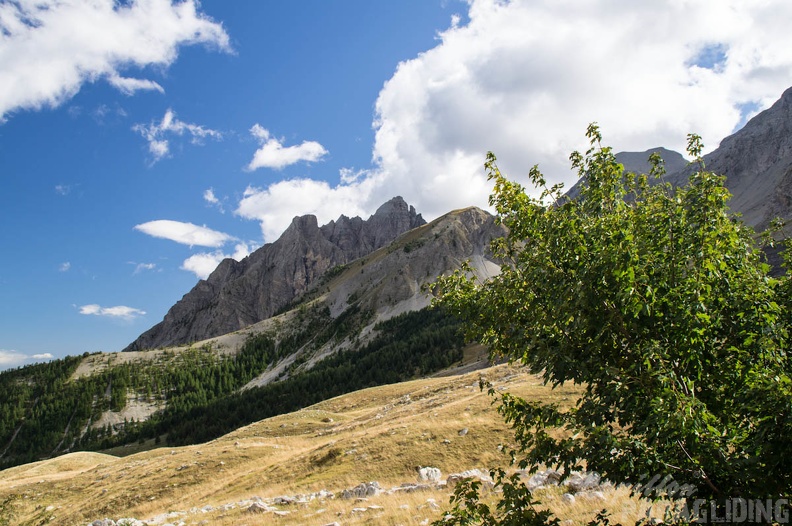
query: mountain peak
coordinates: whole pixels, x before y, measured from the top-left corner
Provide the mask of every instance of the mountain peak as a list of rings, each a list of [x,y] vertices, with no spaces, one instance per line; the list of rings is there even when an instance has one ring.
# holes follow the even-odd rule
[[[186,344],[231,332],[270,317],[304,291],[329,269],[358,259],[391,242],[402,234],[425,223],[422,217],[400,197],[395,197],[378,208],[375,214],[365,221],[358,217],[351,218],[341,215],[338,220],[319,227],[317,217],[311,214],[296,217],[277,241],[264,245],[241,262],[230,261],[219,266],[207,279],[200,282],[168,311],[164,319],[135,340],[125,350],[143,350],[166,346]]]
[[[396,196],[381,205],[373,215],[384,215],[401,212],[407,212],[414,211],[414,208],[409,206],[401,196]]]

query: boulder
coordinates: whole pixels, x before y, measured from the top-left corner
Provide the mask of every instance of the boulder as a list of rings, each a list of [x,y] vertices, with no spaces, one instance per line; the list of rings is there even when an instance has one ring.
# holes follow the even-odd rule
[[[274,509],[262,503],[255,502],[247,508],[246,512],[249,513],[259,514],[260,513],[265,513],[273,510]]]
[[[470,478],[477,479],[483,482],[485,486],[491,489],[493,486],[493,482],[489,474],[479,469],[473,469],[458,473],[449,475],[446,482],[448,488],[453,488],[460,482],[465,479]]]
[[[442,478],[441,469],[434,467],[423,467],[419,469],[419,480],[424,481],[437,482]]]
[[[596,473],[593,472],[589,473],[572,473],[569,478],[565,482],[566,486],[575,493],[588,490],[592,490],[599,487],[600,483],[600,476]]]
[[[353,488],[343,490],[341,493],[341,498],[346,499],[359,498],[363,498],[376,495],[380,493],[381,489],[378,482],[373,481],[366,483],[362,483]]]

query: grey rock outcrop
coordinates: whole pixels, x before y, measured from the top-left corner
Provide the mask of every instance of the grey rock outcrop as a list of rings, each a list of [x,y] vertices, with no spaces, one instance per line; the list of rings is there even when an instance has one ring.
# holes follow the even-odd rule
[[[740,213],[744,222],[758,231],[766,229],[772,219],[778,217],[788,220],[792,217],[792,88],[786,90],[776,103],[747,122],[743,128],[722,140],[718,148],[703,157],[706,170],[726,176],[725,185],[733,196],[729,204],[732,211]],[[698,167],[687,163],[679,153],[661,148],[657,148],[640,153],[624,152],[616,155],[617,160],[625,166],[625,170],[647,174],[650,167],[647,159],[652,152],[658,152],[665,161],[666,174],[663,179],[675,186],[686,185],[690,176]],[[580,186],[586,180],[579,180],[566,194],[570,199],[579,195]]]
[[[162,321],[141,335],[124,350],[131,351],[185,344],[210,338],[234,331],[270,317],[304,291],[329,269],[360,258],[389,243],[401,234],[426,223],[422,217],[399,196],[382,205],[368,220],[343,216],[320,227],[314,215],[297,217],[276,242],[265,245],[239,262],[229,259],[223,260],[207,279],[201,281],[170,309]]]
[[[422,287],[433,282],[437,276],[454,270],[468,260],[482,279],[499,273],[500,268],[494,261],[488,245],[493,238],[505,235],[505,229],[496,223],[494,216],[478,208],[472,207],[453,211],[413,231],[358,262],[348,272],[350,277],[341,276],[325,301],[334,317],[344,311],[354,298],[360,307],[376,313],[384,319],[404,312],[418,310],[429,305],[430,298]]]
[[[677,173],[686,169],[688,163],[684,157],[678,152],[661,147],[657,147],[641,152],[620,152],[615,155],[616,161],[622,164],[625,172],[629,172],[641,174],[650,172],[651,165],[648,159],[652,154],[657,153],[663,161],[665,169],[667,173]],[[580,179],[565,193],[568,198],[574,198],[580,194],[581,185],[585,183],[585,179]]]
[[[355,487],[343,490],[340,494],[342,499],[364,498],[378,495],[382,491],[378,482],[374,481],[366,483],[362,483]]]
[[[792,88],[789,88],[776,103],[747,122],[744,127],[732,135],[722,140],[718,148],[704,157],[706,170],[726,176],[726,186],[732,194],[729,208],[742,214],[744,222],[759,231],[764,230],[775,217],[790,219],[792,215]],[[674,184],[685,184],[694,168],[690,167],[669,175],[667,179]]]
[[[438,482],[441,478],[442,474],[440,469],[435,467],[423,467],[419,469],[419,480],[424,481]]]

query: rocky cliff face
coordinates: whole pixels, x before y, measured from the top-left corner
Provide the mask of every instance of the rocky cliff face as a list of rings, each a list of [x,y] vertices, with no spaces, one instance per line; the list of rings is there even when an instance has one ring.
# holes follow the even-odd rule
[[[206,280],[202,280],[169,310],[162,322],[153,327],[128,346],[125,351],[142,350],[188,343],[228,333],[270,317],[304,291],[327,270],[362,257],[387,244],[406,231],[425,224],[423,218],[399,196],[384,204],[367,220],[342,216],[337,220],[320,227],[314,215],[297,217],[277,241],[262,247],[239,262],[229,259],[224,260]]]
[[[773,106],[754,117],[741,129],[721,142],[719,147],[704,157],[705,168],[709,171],[726,176],[726,186],[733,196],[730,202],[731,211],[741,213],[743,222],[760,232],[768,227],[771,220],[777,217],[787,220],[792,219],[792,88],[789,88]],[[625,166],[625,170],[640,173],[648,173],[650,167],[647,160],[651,153],[658,152],[665,161],[667,174],[664,179],[674,185],[685,185],[697,166],[688,164],[680,154],[663,148],[657,148],[641,153],[618,153],[615,158]],[[581,179],[566,194],[572,199],[579,194]]]
[[[655,153],[659,154],[663,161],[667,173],[675,173],[680,172],[685,169],[688,163],[680,153],[661,147],[657,147],[641,152],[620,152],[615,155],[616,161],[622,164],[625,172],[629,172],[641,174],[650,172],[651,168],[649,161],[649,157]],[[572,199],[577,197],[580,192],[581,185],[585,183],[585,179],[579,179],[566,193],[567,197]]]
[[[325,303],[334,317],[344,311],[350,304],[355,303],[361,308],[375,313],[378,319],[384,319],[404,312],[417,310],[429,306],[432,297],[422,288],[433,283],[441,275],[459,268],[464,261],[469,261],[480,279],[485,279],[500,273],[500,266],[495,262],[490,249],[492,239],[506,235],[506,229],[495,221],[495,217],[487,212],[475,207],[453,211],[401,237],[396,241],[349,266],[343,274],[329,283]]]
[[[709,171],[726,176],[726,186],[732,194],[730,205],[731,209],[742,214],[744,222],[759,231],[763,231],[776,216],[785,219],[792,219],[792,88],[789,88],[773,106],[754,117],[743,128],[723,140],[717,149],[704,157],[705,167]],[[668,180],[674,184],[685,184],[692,171],[690,167],[669,175]]]

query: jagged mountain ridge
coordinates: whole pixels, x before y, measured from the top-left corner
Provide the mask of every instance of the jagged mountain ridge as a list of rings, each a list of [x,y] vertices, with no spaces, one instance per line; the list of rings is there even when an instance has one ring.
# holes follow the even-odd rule
[[[366,386],[401,381],[443,370],[457,372],[486,366],[486,352],[477,345],[464,350],[456,320],[445,313],[426,309],[431,299],[424,287],[469,259],[482,280],[500,272],[490,250],[490,241],[506,232],[488,212],[472,207],[452,212],[410,230],[384,246],[345,265],[339,265],[313,281],[281,313],[234,331],[187,345],[124,353],[99,353],[63,359],[0,375],[0,444],[0,466],[5,467],[84,449],[104,449],[144,442],[151,447],[167,434],[167,441],[179,444],[210,439],[241,425],[315,401]],[[306,227],[322,240],[315,224]]]
[[[792,218],[792,88],[788,88],[777,102],[748,121],[743,128],[722,140],[719,147],[703,157],[706,170],[726,176],[725,185],[732,195],[729,205],[731,210],[742,215],[743,222],[759,232],[764,231],[773,219],[778,218],[788,221]],[[616,160],[624,165],[626,172],[648,173],[650,166],[647,160],[650,154],[658,152],[665,162],[666,174],[663,179],[675,186],[685,185],[698,166],[687,163],[680,153],[662,148],[655,148],[642,152],[623,152],[616,154]],[[566,193],[567,198],[576,198],[585,179],[580,179]],[[771,256],[772,262],[778,264],[778,258]]]
[[[231,259],[224,260],[206,280],[202,280],[170,309],[162,321],[141,335],[124,350],[133,351],[185,344],[232,332],[270,317],[293,300],[329,269],[353,261],[387,244],[403,233],[425,223],[422,217],[399,196],[383,204],[368,220],[343,216],[320,227],[314,215],[297,216],[279,239],[260,248],[239,262]]]
[[[688,163],[682,155],[678,152],[661,147],[655,147],[642,152],[620,152],[615,155],[616,161],[622,164],[625,172],[640,173],[649,173],[651,169],[651,165],[648,158],[653,154],[657,153],[663,161],[666,171],[670,173],[674,173],[681,172],[687,167]],[[585,177],[576,181],[564,195],[568,198],[573,199],[579,196],[581,187],[585,183],[586,179]]]
[[[792,88],[788,88],[777,102],[748,121],[743,128],[722,140],[718,148],[704,156],[705,169],[726,176],[726,186],[733,195],[729,205],[733,211],[741,213],[744,222],[758,231],[764,231],[776,216],[786,220],[792,218]],[[668,175],[666,179],[675,185],[685,184],[696,166],[690,166]]]

